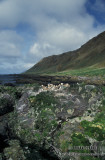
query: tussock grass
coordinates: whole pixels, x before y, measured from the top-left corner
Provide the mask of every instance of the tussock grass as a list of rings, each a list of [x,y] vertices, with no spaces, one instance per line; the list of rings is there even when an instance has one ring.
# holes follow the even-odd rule
[[[61,72],[58,72],[52,75],[67,75],[80,76],[98,76],[105,77],[105,68],[82,68],[84,69],[70,70],[65,71]]]

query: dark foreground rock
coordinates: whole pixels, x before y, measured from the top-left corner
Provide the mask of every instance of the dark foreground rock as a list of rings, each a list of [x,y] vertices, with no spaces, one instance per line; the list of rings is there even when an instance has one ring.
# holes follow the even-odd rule
[[[2,114],[0,118],[0,136],[3,146],[0,152],[1,160],[32,160],[58,160],[56,159],[64,160],[68,160],[72,159],[77,160],[94,160],[103,160],[104,156],[104,150],[105,142],[104,144],[105,136],[105,102],[104,98],[105,92],[105,88],[92,85],[87,85],[81,84],[71,85],[62,83],[58,85],[54,85],[50,84],[47,86],[42,85],[38,89],[38,85],[28,85],[17,87],[17,90],[13,90],[13,88],[11,93],[9,87],[9,91],[15,99],[15,103],[9,96],[7,96],[11,103],[14,110],[8,111]],[[98,148],[94,150],[87,150],[86,148],[82,150],[76,149],[78,150],[73,149],[73,146],[79,147],[80,146],[87,147],[94,146],[95,143]],[[81,156],[81,152],[89,154],[87,156]],[[96,156],[88,156],[93,153],[97,153]],[[8,88],[5,88],[6,92],[8,92]],[[103,149],[98,147],[103,145]],[[17,96],[18,94],[22,96]]]
[[[14,106],[13,108],[14,103],[14,99],[8,94],[3,94],[0,99],[0,116],[1,116],[14,110]]]

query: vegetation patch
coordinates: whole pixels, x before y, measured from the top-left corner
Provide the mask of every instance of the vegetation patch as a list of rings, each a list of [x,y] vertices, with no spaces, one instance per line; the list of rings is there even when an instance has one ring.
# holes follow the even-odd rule
[[[35,123],[35,130],[39,131],[35,134],[35,136],[37,139],[37,140],[41,142],[42,141],[46,138],[48,141],[51,140],[52,137],[51,134],[56,128],[58,124],[57,123],[55,112],[55,105],[57,104],[57,100],[55,98],[52,93],[48,92],[41,92],[41,93],[35,96],[31,96],[29,99],[31,103],[31,105],[34,109]]]
[[[64,71],[56,73],[54,74],[56,75],[67,75],[80,76],[100,76],[104,77],[105,73],[105,68],[99,68],[90,67],[86,68],[76,69]]]
[[[31,96],[29,99],[31,103],[31,106],[35,108],[36,109],[38,109],[38,112],[42,107],[42,109],[49,108],[54,111],[54,107],[57,103],[57,99],[55,99],[54,95],[52,93],[48,92],[41,92],[41,93],[35,96]]]
[[[87,136],[94,138],[99,141],[101,141],[105,139],[105,114],[103,113],[101,113],[101,114],[96,117],[98,118],[95,118],[95,120],[91,122],[87,121],[86,120],[81,122],[81,124],[84,129],[84,131],[85,135],[89,135]]]

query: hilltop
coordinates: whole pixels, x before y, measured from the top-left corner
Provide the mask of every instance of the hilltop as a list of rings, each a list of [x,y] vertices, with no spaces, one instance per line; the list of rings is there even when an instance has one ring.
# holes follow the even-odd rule
[[[38,75],[45,74],[54,74],[52,73],[61,74],[74,74],[79,72],[80,73],[82,68],[82,70],[84,73],[88,71],[90,71],[90,72],[95,69],[96,73],[98,69],[98,73],[99,72],[101,71],[103,75],[103,73],[105,66],[105,31],[93,38],[83,45],[78,49],[74,51],[70,51],[59,55],[54,55],[47,57],[44,58],[27,71],[24,73],[31,74],[40,74]]]

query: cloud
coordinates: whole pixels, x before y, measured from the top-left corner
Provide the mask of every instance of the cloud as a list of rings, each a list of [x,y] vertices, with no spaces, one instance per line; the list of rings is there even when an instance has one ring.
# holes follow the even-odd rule
[[[17,60],[14,64],[13,62],[11,66],[11,63],[10,63],[3,61],[2,62],[1,64],[0,62],[0,74],[12,74],[25,72],[25,71],[34,65],[34,63],[27,63],[22,60]]]
[[[0,73],[13,73],[14,71],[15,69],[16,71],[16,66],[18,59],[20,62],[21,56],[21,46],[22,48],[21,43],[23,42],[23,38],[19,35],[15,32],[17,31],[6,30],[2,30],[1,32],[0,30]]]
[[[24,66],[24,70],[26,70],[32,67],[33,65],[34,67],[34,63],[24,63],[23,68]]]
[[[13,30],[8,30],[10,29],[6,30],[5,29],[0,31],[0,74],[5,74],[9,73],[7,74],[16,73],[20,73],[30,68],[34,63],[28,63],[28,56],[26,61],[26,56],[24,52],[25,52],[24,49],[28,46],[24,46],[24,43],[27,44],[29,43],[25,41],[24,37],[23,37],[15,31]]]
[[[7,67],[12,71],[17,70],[17,72],[27,69],[37,62],[42,58],[54,54],[59,54],[71,50],[77,49],[83,44],[91,38],[99,33],[105,29],[105,25],[99,24],[95,26],[96,19],[93,15],[89,13],[86,7],[86,3],[89,0],[30,0],[2,0],[0,3],[0,57],[3,62],[2,62],[0,66],[3,70],[3,64],[5,72]],[[95,7],[97,11],[102,9],[104,12],[103,4],[96,0]],[[100,1],[103,2],[103,0]]]
[[[7,42],[9,43],[4,42],[6,43],[1,42],[0,45],[0,56],[6,57],[10,57],[8,58],[13,57],[19,57],[20,55],[20,50],[19,52],[18,48],[16,48],[16,45],[12,43]]]
[[[0,2],[0,26],[2,27],[6,26],[7,27],[14,27],[18,25],[20,23],[28,23],[28,24],[37,26],[38,19],[39,20],[41,24],[40,18],[46,17],[47,19],[51,19],[53,18],[61,21],[63,20],[70,21],[74,18],[71,17],[77,16],[76,15],[84,13],[85,8],[84,7],[84,2],[85,4],[86,0],[78,0],[80,1],[74,0],[67,0],[63,1],[59,0],[56,1],[56,0],[51,1],[47,0],[37,0],[39,1],[32,0],[28,1],[30,0],[5,0]],[[82,7],[82,11],[81,9]]]
[[[0,57],[4,57],[8,59],[9,58],[13,58],[20,57],[20,47],[21,49],[20,45],[22,41],[22,37],[18,35],[15,31],[3,30],[1,31],[0,32]]]
[[[57,48],[55,46],[51,45],[48,43],[43,42],[45,43],[42,43],[38,44],[40,43],[35,43],[30,49],[29,54],[30,52],[30,56],[38,57],[39,59],[43,57],[43,55],[46,56],[50,55],[54,53],[55,53],[56,50],[56,54],[58,52]]]
[[[59,21],[58,23],[57,19],[53,19],[46,17],[40,17],[37,22],[38,27],[37,34],[37,40],[30,48],[30,52],[29,50],[30,55],[34,55],[34,57],[38,57],[40,58],[54,54],[60,54],[67,51],[73,50],[78,48],[84,43],[95,35],[97,34],[97,30],[94,30],[93,25],[94,25],[94,21],[93,17],[92,17],[86,13],[82,16],[80,15],[72,20],[71,22],[65,22],[65,18],[63,22]]]

